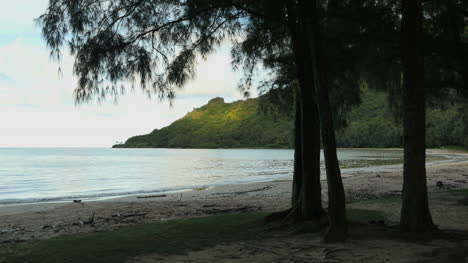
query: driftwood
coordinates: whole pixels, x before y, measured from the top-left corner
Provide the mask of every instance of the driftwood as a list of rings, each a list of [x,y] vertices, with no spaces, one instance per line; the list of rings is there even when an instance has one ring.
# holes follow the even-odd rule
[[[149,198],[157,198],[164,197],[168,196],[164,194],[162,195],[157,195],[141,196],[136,197],[140,199]]]
[[[72,225],[79,225],[83,226],[84,225],[89,225],[87,224],[91,225],[94,224],[95,215],[95,211],[93,211],[91,217],[87,218],[89,219],[84,221],[82,220],[77,221],[79,222],[72,223]]]
[[[234,208],[224,209],[218,209],[204,210],[200,210],[203,211],[204,213],[211,214],[223,213],[232,212],[241,212],[250,210],[254,209],[258,209],[258,207],[252,206],[245,206],[243,207]]]
[[[125,214],[118,213],[116,214],[111,216],[114,217],[124,217],[126,218],[131,217],[144,216],[148,213],[141,213]]]
[[[92,216],[87,220],[82,223],[86,224],[93,224],[94,222],[95,215],[95,211],[93,211]]]
[[[211,195],[237,195],[249,193],[254,192],[262,191],[271,189],[271,186],[265,186],[265,187],[257,189],[250,190],[244,191],[233,192],[219,193],[214,193]]]
[[[303,258],[292,255],[284,254],[271,249],[259,246],[246,243],[240,243],[240,245],[252,250],[259,250],[265,252],[271,253],[276,255],[280,257],[281,258],[285,258],[290,260],[294,262],[304,262],[305,259]]]
[[[221,207],[221,205],[213,204],[206,204],[204,205],[201,206],[205,208],[217,207]]]

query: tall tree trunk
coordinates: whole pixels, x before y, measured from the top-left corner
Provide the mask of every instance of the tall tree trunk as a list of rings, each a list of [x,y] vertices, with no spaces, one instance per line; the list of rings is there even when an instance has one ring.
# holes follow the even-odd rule
[[[314,0],[301,0],[299,2],[301,13],[301,18],[310,54],[311,63],[317,97],[320,120],[322,131],[322,142],[324,150],[327,177],[329,206],[328,211],[330,223],[326,234],[324,238],[325,242],[333,242],[342,241],[347,238],[348,228],[346,212],[345,195],[337,155],[335,133],[332,112],[329,99],[328,88],[328,83],[326,79],[326,71],[325,59],[323,55],[317,7],[317,2]]]
[[[424,78],[424,69],[422,47],[422,5],[421,0],[402,0],[401,45],[401,56],[403,68],[403,93],[404,159],[403,182],[402,204],[400,224],[401,231],[412,234],[426,232],[434,227],[428,205],[427,188],[425,164],[425,101]]]
[[[297,91],[295,101],[295,116],[294,139],[294,148],[295,146],[294,155],[294,168],[293,177],[292,192],[291,207],[300,206],[301,195],[302,181],[302,144],[301,135],[302,131],[301,124],[301,110],[299,98],[299,93]]]
[[[322,206],[320,178],[320,123],[314,95],[313,79],[310,75],[306,57],[308,56],[303,33],[297,21],[295,1],[288,1],[288,16],[289,24],[299,83],[299,90],[298,94],[300,111],[300,119],[301,153],[302,161],[301,166],[302,170],[302,174],[300,190],[300,214],[303,219],[317,219],[323,216],[324,212]]]
[[[324,213],[322,206],[320,174],[320,124],[318,111],[313,94],[313,83],[310,78],[305,77],[301,90],[300,104],[301,108],[301,118],[302,160],[302,170],[303,174],[302,183],[302,197],[301,214],[306,219],[314,219],[322,217]],[[307,70],[303,73],[306,74]]]

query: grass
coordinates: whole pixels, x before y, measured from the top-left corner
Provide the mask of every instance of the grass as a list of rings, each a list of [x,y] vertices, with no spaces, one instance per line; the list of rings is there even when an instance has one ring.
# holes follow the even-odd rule
[[[446,147],[441,147],[441,149],[445,149],[454,151],[467,152],[468,152],[468,147],[462,146],[444,146]]]
[[[195,191],[203,191],[208,189],[210,187],[206,186],[202,186],[204,187],[198,187],[192,189]]]
[[[468,189],[454,189],[456,190],[452,190],[440,192],[435,192],[429,193],[429,199],[435,200],[448,201],[458,201],[466,199],[468,199]]]
[[[351,222],[368,223],[372,221],[385,221],[387,217],[386,216],[382,211],[363,209],[348,209],[347,212],[347,216],[349,221]]]
[[[389,165],[399,164],[403,163],[403,159],[374,159],[370,160],[348,160],[340,161],[340,168],[344,169],[355,168],[360,168],[376,166]]]
[[[66,262],[70,263],[79,262],[95,263],[104,262],[124,262],[129,258],[144,254],[156,253],[161,255],[180,254],[213,246],[222,243],[251,240],[269,236],[262,226],[265,213],[242,213],[240,214],[229,214],[204,217],[173,220],[158,223],[128,226],[112,232],[99,232],[68,235],[44,240],[30,241],[9,247],[0,252],[0,262],[4,263],[51,262]],[[350,222],[367,223],[374,221],[386,221],[386,216],[382,211],[362,209],[348,209],[348,218]],[[459,189],[442,192],[429,193],[429,198],[435,200],[456,201],[468,198],[468,189]],[[400,202],[400,197],[390,197],[381,199],[358,202]]]
[[[355,168],[360,168],[377,166],[402,164],[403,162],[403,158],[392,158],[390,159],[373,159],[361,160],[358,159],[354,160],[346,160],[340,161],[340,168],[344,169]],[[426,157],[426,161],[433,161],[444,160],[448,159],[446,157],[437,155],[437,156],[430,155]]]
[[[16,262],[20,263],[33,262],[53,262],[72,263],[125,262],[129,257],[150,253],[157,253],[162,255],[173,254],[180,254],[186,252],[216,245],[220,243],[241,240],[251,240],[259,237],[261,233],[264,214],[255,213],[241,214],[219,215],[206,217],[175,220],[152,224],[128,226],[116,231],[108,232],[100,232],[68,235],[44,240],[27,242],[11,247],[6,251],[0,252],[0,262]]]
[[[44,240],[30,241],[10,247],[6,251],[0,252],[0,262],[4,263],[51,262],[71,263],[78,262],[96,263],[105,262],[124,262],[129,258],[144,254],[156,253],[161,255],[180,254],[213,246],[222,243],[251,240],[267,236],[263,228],[263,220],[266,214],[262,213],[243,213],[174,220],[159,223],[128,226],[112,232],[98,232],[68,235]],[[384,220],[385,216],[382,212],[362,209],[348,209],[349,221],[367,223],[373,220]]]

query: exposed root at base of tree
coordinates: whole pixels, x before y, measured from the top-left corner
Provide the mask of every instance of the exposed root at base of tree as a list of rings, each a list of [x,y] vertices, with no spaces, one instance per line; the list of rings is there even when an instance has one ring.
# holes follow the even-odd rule
[[[289,209],[282,211],[272,213],[268,215],[265,219],[265,221],[268,225],[268,230],[277,230],[281,229],[286,230],[288,235],[296,235],[306,233],[317,233],[323,231],[327,227],[329,223],[328,216],[324,213],[319,217],[307,219],[301,216],[300,210],[297,206]]]
[[[343,226],[330,224],[326,231],[325,236],[324,234],[323,240],[325,243],[329,243],[344,242],[348,238],[348,234],[346,228]]]

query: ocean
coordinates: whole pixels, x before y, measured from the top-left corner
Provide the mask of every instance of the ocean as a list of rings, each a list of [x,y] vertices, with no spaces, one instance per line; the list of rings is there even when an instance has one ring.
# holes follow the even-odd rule
[[[25,203],[69,201],[75,199],[96,200],[138,194],[189,190],[219,185],[269,181],[291,178],[293,167],[293,150],[283,149],[122,149],[100,148],[0,148],[0,206]],[[344,160],[385,158],[397,154],[401,155],[401,151],[349,150],[339,150],[339,159]]]

